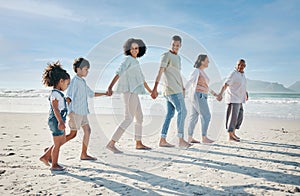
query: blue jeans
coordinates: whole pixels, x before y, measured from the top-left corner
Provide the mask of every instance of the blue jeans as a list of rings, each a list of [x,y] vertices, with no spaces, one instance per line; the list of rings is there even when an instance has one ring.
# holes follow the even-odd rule
[[[175,111],[176,110],[178,114],[177,121],[177,128],[178,134],[176,135],[180,138],[183,138],[184,134],[184,127],[185,119],[187,114],[187,110],[186,110],[184,98],[183,93],[177,93],[179,94],[174,94],[166,96],[165,96],[167,103],[167,114],[162,128],[161,135],[162,138],[166,138],[170,123],[172,118],[174,117]]]
[[[193,137],[194,129],[198,121],[199,115],[200,113],[201,124],[202,136],[206,136],[208,128],[211,118],[210,110],[209,109],[207,99],[208,98],[207,94],[199,92],[195,92],[194,97],[195,103],[192,104],[192,106],[191,115],[190,115],[188,120],[189,124],[188,129],[188,135]]]

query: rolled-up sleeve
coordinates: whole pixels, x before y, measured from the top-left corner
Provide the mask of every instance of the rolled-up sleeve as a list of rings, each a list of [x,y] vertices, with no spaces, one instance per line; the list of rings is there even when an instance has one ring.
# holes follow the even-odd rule
[[[224,83],[225,84],[232,85],[234,81],[234,77],[235,73],[234,75],[235,72],[232,72],[226,79]]]
[[[89,98],[90,96],[90,98],[94,97],[95,94],[93,90],[88,86],[86,86],[87,88],[87,94]]]
[[[160,67],[165,68],[168,66],[169,62],[169,60],[168,53],[163,53],[165,54],[162,54],[161,58],[161,62]]]
[[[117,75],[121,76],[127,69],[130,63],[129,60],[129,58],[128,57],[124,58],[124,59],[119,67],[116,72]]]
[[[69,84],[67,92],[66,97],[71,99],[72,100],[73,100],[74,94],[75,93],[74,90],[74,80],[75,79],[71,80],[70,85]]]

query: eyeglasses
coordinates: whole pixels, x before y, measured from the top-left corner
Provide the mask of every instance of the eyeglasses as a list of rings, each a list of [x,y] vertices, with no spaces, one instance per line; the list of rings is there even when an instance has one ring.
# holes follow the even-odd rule
[[[135,48],[131,48],[131,50],[138,50],[140,48],[136,47]]]

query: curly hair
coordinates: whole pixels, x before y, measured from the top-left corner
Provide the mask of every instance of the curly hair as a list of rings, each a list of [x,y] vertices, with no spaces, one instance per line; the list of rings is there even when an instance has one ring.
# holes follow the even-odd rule
[[[73,63],[73,68],[75,73],[77,73],[77,68],[80,68],[81,69],[86,66],[89,68],[90,68],[90,64],[88,60],[84,59],[83,57],[78,57],[80,58],[75,59]]]
[[[137,57],[141,57],[146,53],[146,49],[147,49],[145,44],[141,39],[137,39],[131,38],[127,40],[123,46],[124,52],[124,53],[126,56],[131,55],[130,51],[132,43],[136,43],[139,47],[139,54],[138,52]]]
[[[61,79],[66,80],[66,79],[70,79],[70,75],[68,74],[66,70],[65,70],[60,66],[62,66],[59,61],[52,63],[48,63],[47,67],[45,69],[42,77],[42,81],[45,86],[50,87],[56,87]]]
[[[195,68],[199,68],[200,67],[202,62],[208,57],[206,54],[200,54],[197,59],[194,65]]]

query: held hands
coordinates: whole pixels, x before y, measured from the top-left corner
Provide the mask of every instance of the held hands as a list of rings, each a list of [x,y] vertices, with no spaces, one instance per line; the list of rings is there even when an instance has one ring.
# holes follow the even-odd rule
[[[106,93],[107,96],[112,96],[113,92],[111,88],[108,88],[107,92]]]
[[[222,98],[222,94],[217,94],[216,97],[217,100],[220,101],[221,101],[223,97]]]
[[[153,89],[151,95],[152,98],[155,99],[157,98],[158,94],[157,90],[155,89]]]

